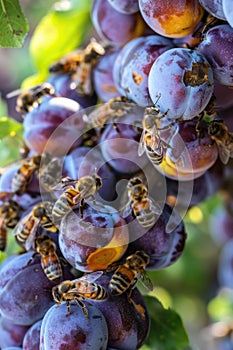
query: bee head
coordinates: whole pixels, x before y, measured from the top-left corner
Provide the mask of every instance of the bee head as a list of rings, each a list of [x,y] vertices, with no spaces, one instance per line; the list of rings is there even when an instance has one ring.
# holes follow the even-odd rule
[[[210,123],[208,127],[208,134],[211,136],[221,136],[223,131],[224,131],[228,128],[220,121],[214,121],[210,122]]]

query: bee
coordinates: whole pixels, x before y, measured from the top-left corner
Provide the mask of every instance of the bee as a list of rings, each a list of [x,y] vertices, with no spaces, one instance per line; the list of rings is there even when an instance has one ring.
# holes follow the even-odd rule
[[[39,254],[41,257],[41,265],[45,274],[49,280],[53,281],[62,277],[62,271],[61,264],[56,252],[56,245],[54,241],[46,234],[43,234],[35,238],[35,247],[36,251],[32,256],[30,260],[27,265],[28,265],[33,258],[34,256]]]
[[[100,57],[105,54],[105,48],[94,39],[92,39],[88,45],[83,49],[79,49],[63,57],[57,62],[56,62],[50,66],[49,71],[52,73],[69,73],[73,74],[74,80],[76,81],[76,85],[78,93],[85,95],[92,95],[93,91],[92,82],[92,72],[93,68],[97,63]]]
[[[164,151],[165,147],[168,147],[168,144],[163,141],[160,136],[158,127],[157,126],[156,119],[160,119],[166,116],[168,113],[162,114],[157,107],[146,107],[142,122],[143,131],[142,132],[139,143],[138,154],[141,157],[145,150],[149,159],[154,165],[158,165],[162,163],[164,156]]]
[[[119,265],[113,274],[110,280],[108,289],[111,296],[117,296],[127,292],[127,296],[129,301],[133,304],[137,311],[141,314],[142,318],[146,317],[144,316],[145,309],[144,311],[141,305],[135,304],[131,298],[132,291],[136,286],[137,282],[140,280],[143,285],[147,290],[152,291],[153,289],[153,284],[152,282],[146,273],[145,270],[150,260],[149,256],[142,250],[141,251],[137,251],[126,258],[124,263]]]
[[[13,192],[20,195],[24,193],[27,187],[35,172],[39,169],[41,160],[41,155],[35,155],[23,161],[17,172],[14,175],[12,181],[12,192]]]
[[[141,226],[146,229],[150,229],[155,223],[158,215],[160,215],[162,211],[162,207],[159,202],[155,203],[149,198],[148,194],[148,190],[139,177],[134,177],[128,181],[127,187],[128,193],[129,201],[125,208],[123,214],[123,218],[129,215],[131,210]]]
[[[104,273],[101,271],[95,271],[97,272],[90,273],[85,275],[80,278],[71,281],[67,280],[62,282],[58,285],[52,288],[52,293],[54,300],[57,304],[61,304],[62,302],[66,302],[67,306],[67,315],[71,314],[70,313],[70,305],[72,301],[76,301],[82,309],[84,315],[88,320],[88,311],[84,302],[83,301],[84,299],[105,300],[107,297],[107,291],[101,286],[95,283],[94,282]]]
[[[205,83],[210,86],[211,85],[209,79],[208,74],[210,67],[209,63],[198,62],[194,62],[193,64],[192,62],[192,66],[191,70],[186,70],[186,72],[184,74],[184,83],[186,86],[190,86],[195,87],[201,85]]]
[[[22,209],[20,205],[15,201],[11,199],[2,204],[0,207],[0,251],[4,251],[6,247],[7,239],[7,228],[14,228],[17,224],[19,220],[20,213]]]
[[[19,95],[16,102],[16,111],[20,113],[25,114],[36,108],[40,105],[42,97],[45,96],[57,96],[55,93],[55,89],[50,83],[46,82],[45,82],[28,89],[19,89],[12,92],[7,95],[8,99],[16,95]]]
[[[229,132],[228,129],[227,125],[225,125],[223,121],[218,120],[214,120],[209,123],[208,128],[208,133],[212,140],[216,142],[218,148],[220,160],[226,165],[228,161],[230,160],[228,159],[233,157],[233,133]]]
[[[134,105],[132,101],[125,96],[120,96],[122,97],[116,97],[111,99],[106,103],[102,105],[96,109],[87,116],[88,115],[83,115],[83,120],[88,123],[91,127],[96,128],[103,128],[106,122],[111,118],[116,118],[124,116],[124,115],[132,109],[133,105]]]
[[[51,214],[53,206],[51,202],[41,202],[33,207],[33,209],[23,218],[19,222],[16,226],[14,230],[14,234],[17,240],[20,244],[24,245],[25,249],[28,250],[32,248],[35,241],[35,238],[38,228],[41,227],[48,231],[53,232],[57,232],[57,228],[54,224],[51,219]]]
[[[94,198],[94,194],[102,187],[102,179],[96,174],[81,177],[79,180],[74,180],[68,177],[62,179],[62,187],[64,191],[55,203],[52,211],[52,215],[55,220],[59,220],[70,211],[71,211],[74,206],[78,204],[80,205],[80,212],[81,218],[83,215],[83,209],[84,201],[90,198]]]

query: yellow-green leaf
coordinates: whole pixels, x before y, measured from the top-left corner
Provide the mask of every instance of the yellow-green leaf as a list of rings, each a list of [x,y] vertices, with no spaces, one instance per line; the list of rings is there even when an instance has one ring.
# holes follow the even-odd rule
[[[1,117],[0,120],[0,139],[2,139],[9,136],[13,136],[22,130],[23,127],[21,123],[19,123],[13,119],[8,117]]]

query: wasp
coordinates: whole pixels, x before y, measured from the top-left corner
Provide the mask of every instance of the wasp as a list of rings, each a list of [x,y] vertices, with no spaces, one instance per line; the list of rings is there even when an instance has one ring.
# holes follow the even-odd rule
[[[72,301],[76,301],[81,308],[85,317],[88,318],[88,311],[84,302],[83,301],[84,299],[105,300],[107,297],[107,291],[101,286],[95,283],[94,282],[104,273],[101,271],[95,271],[97,272],[90,273],[85,275],[80,278],[73,280],[67,280],[62,282],[58,285],[52,288],[52,293],[54,300],[57,304],[61,304],[62,302],[66,302],[67,306],[67,315],[71,314],[70,313],[70,305]]]
[[[233,157],[233,133],[228,131],[228,129],[227,125],[225,125],[223,121],[218,120],[214,120],[209,123],[208,128],[208,133],[212,140],[216,142],[218,148],[220,160],[226,165],[228,161],[230,160],[228,159]]]
[[[20,244],[24,245],[26,250],[30,250],[33,246],[35,241],[35,237],[39,227],[41,227],[48,231],[53,232],[57,232],[58,230],[54,224],[51,219],[51,215],[53,204],[50,202],[42,202],[35,205],[31,211],[26,216],[22,218],[16,226],[13,232],[17,240]]]
[[[76,83],[77,90],[79,94],[86,95],[92,95],[93,91],[92,82],[92,71],[101,56],[105,55],[105,48],[99,43],[95,39],[91,39],[90,43],[83,49],[79,49],[69,54],[62,57],[61,59],[50,66],[49,71],[52,73],[57,73],[59,74],[64,73],[68,73],[72,74]]]
[[[62,277],[62,270],[60,261],[58,256],[56,252],[56,245],[54,241],[46,234],[41,234],[40,236],[36,237],[34,242],[35,244],[35,252],[32,256],[27,265],[29,265],[31,261],[36,255],[40,255],[41,259],[41,265],[44,272],[46,276],[49,280],[53,281]]]
[[[14,97],[14,96],[18,95],[18,97],[16,103],[16,111],[23,114],[26,114],[35,108],[37,108],[41,103],[43,95],[44,96],[52,96],[56,97],[58,95],[56,94],[55,93],[55,89],[50,83],[46,82],[45,82],[28,89],[19,89],[12,92],[7,95],[8,98]]]
[[[119,265],[113,274],[110,280],[108,289],[110,294],[114,296],[117,296],[127,292],[128,299],[140,313],[143,318],[145,317],[143,311],[139,305],[135,304],[131,298],[131,294],[137,283],[140,280],[145,288],[150,291],[154,290],[153,289],[153,284],[152,282],[146,273],[145,270],[150,260],[149,256],[142,249],[128,256],[125,260],[125,262]]]
[[[36,171],[39,170],[40,165],[41,161],[41,155],[35,155],[23,161],[20,166],[16,173],[14,175],[12,179],[12,185],[11,183],[12,188],[12,192],[13,192],[20,195],[24,193],[28,185]]]
[[[123,116],[129,112],[132,108],[134,105],[132,101],[125,96],[119,96],[121,97],[116,97],[111,99],[106,103],[102,105],[97,108],[87,116],[88,115],[83,115],[83,120],[88,123],[91,127],[96,128],[103,128],[107,121],[112,118],[115,119]]]
[[[134,177],[129,180],[127,186],[129,201],[126,206],[123,213],[123,217],[128,216],[132,211],[141,226],[147,229],[151,228],[155,224],[157,216],[161,214],[162,210],[162,207],[159,202],[155,204],[149,197],[147,188],[139,177]]]
[[[147,107],[145,110],[142,122],[142,126],[143,130],[140,138],[138,151],[138,155],[141,156],[145,150],[149,159],[154,165],[158,165],[162,163],[164,156],[164,149],[169,147],[167,143],[161,139],[160,135],[159,130],[163,130],[157,127],[157,119],[161,119],[167,115],[167,113],[162,114],[157,107]],[[169,126],[165,127],[166,128]]]
[[[94,198],[94,194],[102,187],[102,179],[96,174],[91,175],[87,175],[82,177],[78,180],[74,180],[68,177],[63,178],[61,186],[64,190],[61,195],[55,203],[52,211],[52,215],[55,221],[62,219],[62,217],[72,210],[75,205],[79,204],[80,208],[80,212],[81,218],[83,215],[83,209],[84,201],[90,198]]]
[[[14,228],[17,224],[19,220],[20,216],[20,213],[22,209],[20,205],[15,201],[11,199],[1,205],[0,210],[0,251],[4,251],[6,247],[7,239],[7,228]]]

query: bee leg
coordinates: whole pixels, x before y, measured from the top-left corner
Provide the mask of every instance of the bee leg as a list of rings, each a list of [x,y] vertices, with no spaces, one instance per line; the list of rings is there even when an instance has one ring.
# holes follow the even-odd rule
[[[120,131],[118,127],[116,122],[117,120],[117,116],[114,116],[113,119],[113,128],[118,132],[116,133],[120,134]]]
[[[142,305],[138,304],[135,303],[131,297],[131,296],[133,289],[134,288],[131,288],[127,295],[127,296],[129,303],[131,303],[134,307],[136,311],[141,317],[144,321],[145,319],[145,309]]]
[[[83,213],[84,199],[81,199],[79,209],[80,217],[83,218]]]
[[[88,311],[86,306],[83,301],[79,300],[81,299],[76,299],[77,302],[81,308],[84,315],[87,320],[88,320]]]
[[[70,301],[66,301],[67,311],[66,317],[67,316],[69,316],[71,312],[70,309]]]

